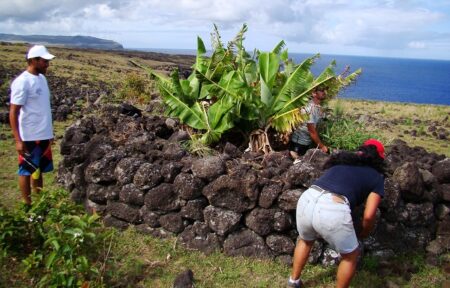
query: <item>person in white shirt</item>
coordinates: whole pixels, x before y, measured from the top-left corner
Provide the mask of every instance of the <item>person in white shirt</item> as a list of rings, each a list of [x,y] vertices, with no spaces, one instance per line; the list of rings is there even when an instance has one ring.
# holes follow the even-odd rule
[[[23,200],[26,205],[31,205],[31,188],[33,188],[33,192],[38,192],[43,186],[43,181],[41,172],[49,172],[53,170],[53,165],[51,149],[51,144],[54,138],[50,102],[50,93],[47,81],[45,75],[50,62],[55,56],[49,53],[46,47],[39,45],[35,45],[29,49],[26,57],[28,65],[26,70],[19,75],[11,84],[10,112],[9,115],[10,124],[15,141],[15,146],[19,156],[19,185],[22,195]]]

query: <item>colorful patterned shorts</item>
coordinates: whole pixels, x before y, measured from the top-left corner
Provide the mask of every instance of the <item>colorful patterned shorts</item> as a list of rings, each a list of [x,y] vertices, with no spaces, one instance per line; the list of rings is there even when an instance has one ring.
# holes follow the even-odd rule
[[[18,159],[19,161],[19,166],[18,175],[23,176],[30,176],[33,172],[39,168],[41,172],[49,172],[53,170],[53,164],[50,140],[42,140],[38,141],[24,141],[27,151],[26,155],[19,155]]]

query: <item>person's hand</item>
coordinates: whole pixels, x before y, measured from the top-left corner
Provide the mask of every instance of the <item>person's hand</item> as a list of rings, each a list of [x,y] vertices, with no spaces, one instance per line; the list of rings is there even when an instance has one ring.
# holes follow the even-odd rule
[[[17,151],[19,155],[24,155],[25,151],[26,153],[26,148],[24,142],[20,140],[18,142],[17,140],[15,145],[16,147],[16,151]]]
[[[327,153],[328,151],[328,147],[324,145],[320,148],[322,152]]]

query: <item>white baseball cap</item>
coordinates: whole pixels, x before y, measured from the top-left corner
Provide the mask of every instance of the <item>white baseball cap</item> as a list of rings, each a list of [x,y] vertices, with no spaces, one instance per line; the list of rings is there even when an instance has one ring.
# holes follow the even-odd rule
[[[49,53],[46,47],[42,45],[36,45],[29,49],[27,56],[27,59],[30,59],[38,57],[48,60],[50,60],[54,58],[55,56]]]

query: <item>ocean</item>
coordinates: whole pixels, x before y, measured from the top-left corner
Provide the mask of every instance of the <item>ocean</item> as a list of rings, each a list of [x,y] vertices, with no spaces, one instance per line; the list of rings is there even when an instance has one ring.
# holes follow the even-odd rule
[[[362,68],[362,73],[352,85],[342,90],[338,97],[369,100],[425,104],[450,105],[450,61],[397,58],[365,57],[361,56],[327,55],[321,55],[312,68],[313,73],[316,74],[323,70],[332,60],[336,60],[336,73],[339,74],[344,70],[346,66],[350,66],[350,71],[354,71],[359,68]],[[141,50],[164,53],[194,55],[196,54],[196,50],[186,49],[181,50],[169,49],[138,49]],[[302,62],[310,54],[290,53],[289,54],[296,64]]]

